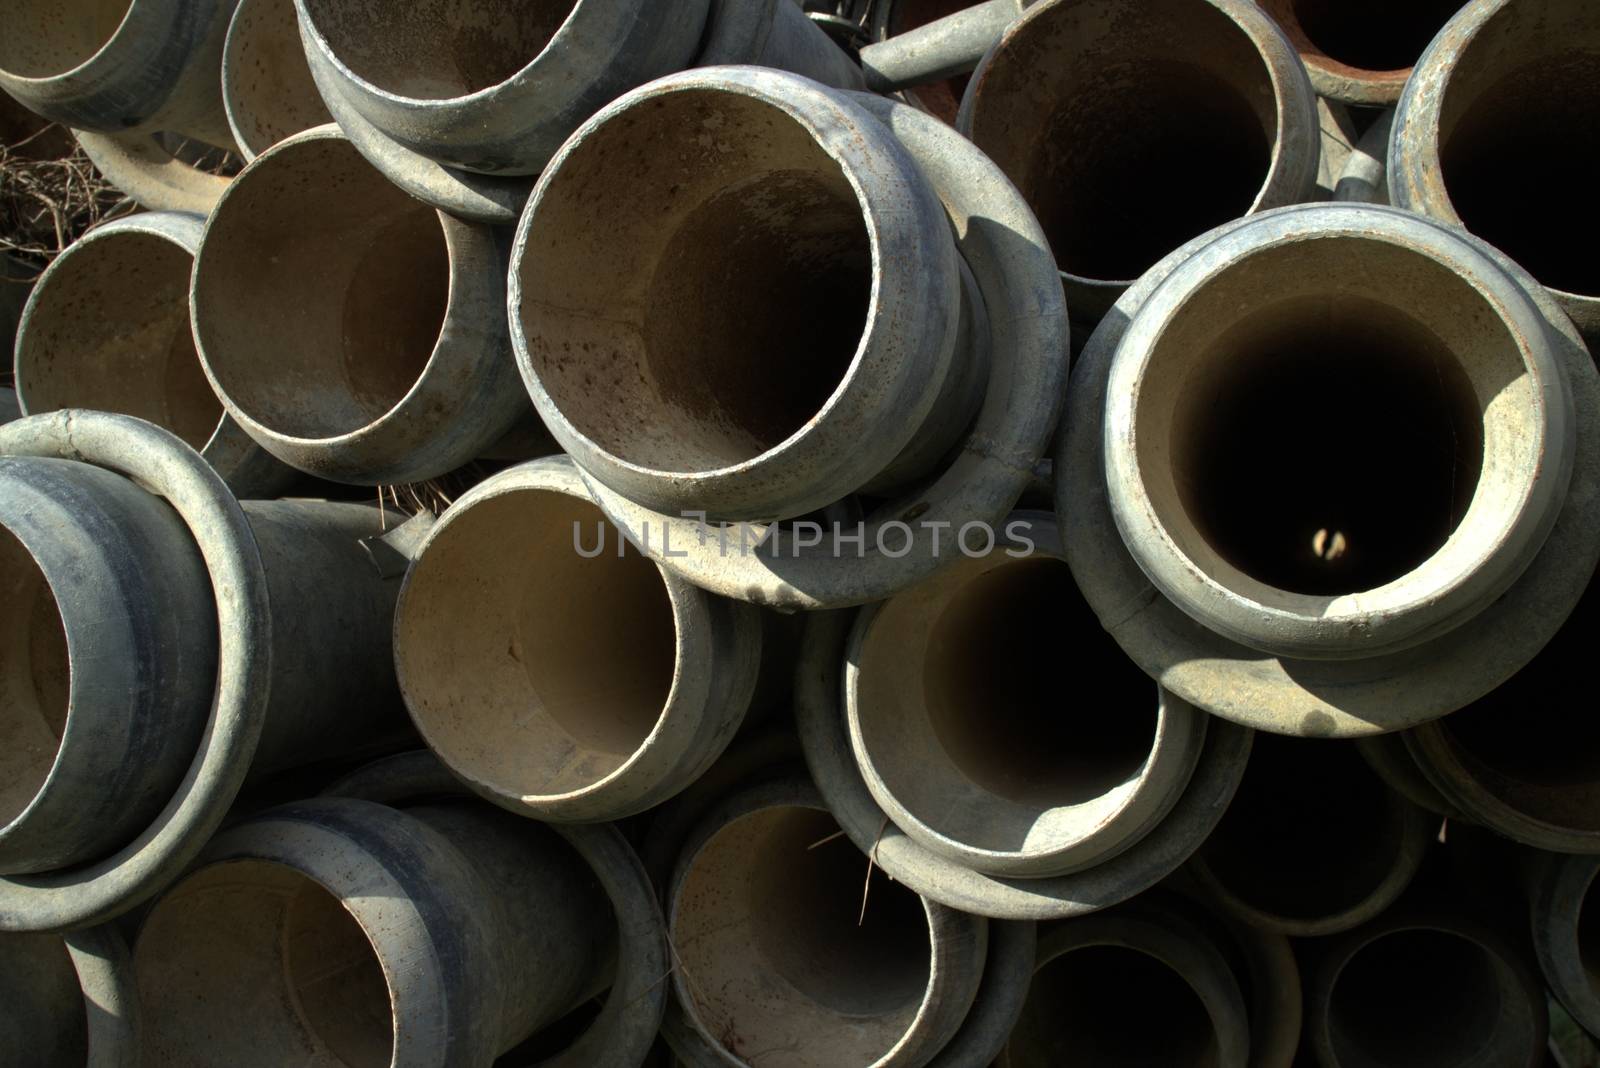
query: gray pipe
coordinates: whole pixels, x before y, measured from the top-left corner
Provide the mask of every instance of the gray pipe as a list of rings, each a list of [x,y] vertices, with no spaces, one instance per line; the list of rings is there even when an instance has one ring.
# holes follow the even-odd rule
[[[760,615],[753,606],[707,595],[629,549],[593,503],[571,461],[563,456],[521,465],[490,478],[456,501],[420,544],[396,609],[395,664],[406,703],[424,739],[461,779],[486,798],[519,814],[547,820],[590,821],[622,818],[655,806],[696,780],[734,738],[754,691],[762,648]]]
[[[1301,62],[1282,33],[1252,0],[1049,0],[1031,5],[984,58],[967,87],[957,125],[1015,181],[1041,220],[1061,271],[1073,317],[1094,324],[1127,287],[1166,253],[1205,230],[1248,213],[1308,200],[1314,193],[1320,151],[1315,97]]]
[[[255,441],[287,465],[330,480],[365,485],[421,481],[451,471],[489,449],[527,415],[529,406],[510,356],[504,316],[505,254],[504,239],[489,227],[452,218],[423,206],[391,185],[330,125],[294,136],[259,156],[238,176],[209,219],[196,258],[190,295],[196,348],[211,384],[229,413]]]
[[[196,354],[190,324],[188,285],[205,222],[199,215],[153,211],[115,220],[92,230],[55,259],[36,284],[26,306],[15,346],[15,379],[19,401],[29,415],[73,407],[118,412],[146,419],[172,432],[201,453],[240,497],[271,497],[289,486],[295,473],[254,442],[218,402]]]
[[[361,540],[379,535],[384,519],[369,506],[306,501],[237,502],[199,456],[167,432],[129,416],[69,410],[0,426],[7,514],[0,518],[13,559],[7,581],[28,584],[3,601],[6,632],[27,638],[28,656],[9,660],[1,678],[9,734],[31,739],[6,751],[15,773],[7,794],[12,819],[4,833],[7,877],[0,880],[0,930],[59,930],[111,919],[158,891],[201,847],[248,776],[395,744],[407,735],[393,681],[390,629],[398,581],[376,566]]]
[[[922,22],[859,50],[868,89],[882,93],[916,87],[970,72],[1022,12],[1027,0],[985,0],[938,18]],[[885,26],[898,15],[905,20],[904,8],[917,6],[910,0],[899,0],[879,8]]]

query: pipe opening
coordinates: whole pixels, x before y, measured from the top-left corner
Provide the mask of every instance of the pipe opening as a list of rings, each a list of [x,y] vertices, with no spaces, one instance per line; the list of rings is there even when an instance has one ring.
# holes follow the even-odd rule
[[[931,977],[931,933],[922,900],[901,885],[883,878],[873,879],[863,920],[859,921],[867,862],[826,812],[790,806],[764,809],[737,818],[718,831],[690,861],[673,906],[672,935],[681,963],[682,988],[704,1027],[731,1053],[766,1068],[801,1068],[804,1064],[874,1064],[903,1037],[918,1012]],[[805,1046],[787,1040],[806,1035]]]
[[[111,40],[132,6],[133,0],[8,0],[0,8],[0,70],[16,77],[42,79],[66,74],[92,57]]]
[[[1216,829],[1201,848],[1200,861],[1221,887],[1243,904],[1268,915],[1299,921],[1311,921],[1343,915],[1371,900],[1401,863],[1406,843],[1406,806],[1367,767],[1354,747],[1341,743],[1262,734],[1256,737],[1242,782]],[[1339,782],[1338,792],[1330,793],[1326,784]]]
[[[1054,7],[1023,22],[990,58],[973,105],[970,135],[1018,185],[1040,220],[1062,271],[1091,280],[1133,280],[1183,242],[1249,211],[1268,177],[1278,125],[1271,74],[1248,35],[1212,5],[1161,0],[1133,5],[1123,0],[1091,0]]]
[[[195,274],[196,332],[208,365],[223,393],[247,415],[276,433],[303,439],[325,439],[352,433],[383,417],[406,396],[426,368],[444,323],[451,287],[449,250],[438,214],[396,189],[341,139],[317,138],[279,149],[234,183],[209,225]]]
[[[839,164],[786,112],[771,103],[727,92],[681,89],[642,101],[584,136],[542,187],[519,267],[522,293],[519,314],[533,368],[548,396],[578,431],[615,456],[642,467],[678,472],[717,470],[751,460],[803,429],[841,385],[862,342],[873,281],[873,252],[859,200]]]
[[[1005,851],[1057,848],[1100,827],[1130,803],[1156,747],[1159,714],[1157,685],[1117,649],[1081,596],[1066,564],[1056,558],[1011,560],[970,576],[933,598],[895,598],[881,608],[861,641],[853,707],[862,743],[883,786],[920,821],[944,836],[977,848]],[[1063,689],[1059,669],[1064,654],[1080,665],[1093,665],[1094,699],[1075,701]]]
[[[1563,695],[1581,692],[1579,676],[1592,651],[1592,636],[1600,625],[1600,583],[1591,582],[1567,622],[1527,666],[1479,701],[1439,721],[1439,727],[1477,784],[1518,810],[1559,826],[1600,832],[1600,723],[1591,715],[1576,714]]]
[[[31,554],[12,533],[0,526],[0,829],[24,813],[44,784],[54,766],[65,729],[70,697],[70,670],[65,630],[54,595]]]
[[[1497,1024],[1509,992],[1503,989],[1499,966],[1485,947],[1456,933],[1427,929],[1406,929],[1382,935],[1357,951],[1342,968],[1329,995],[1328,1026],[1333,1049],[1340,1063],[1438,1068],[1476,1062],[1497,1042]]]
[[[1321,57],[1357,72],[1386,73],[1410,69],[1438,32],[1460,8],[1462,0],[1414,0],[1400,5],[1387,0],[1268,0],[1262,5],[1313,63]]]
[[[305,57],[293,0],[244,0],[232,21],[225,60],[223,93],[230,121],[242,146],[259,154],[288,136],[333,121],[313,80]]]
[[[132,230],[109,233],[60,258],[39,291],[16,348],[18,376],[31,414],[75,407],[117,412],[148,420],[173,432],[196,450],[204,448],[224,413],[196,354],[190,322],[188,291],[193,258],[185,249],[162,237]]]
[[[537,58],[578,5],[576,0],[455,0],[416,6],[402,19],[395,19],[390,5],[372,0],[305,0],[313,25],[338,60],[364,81],[388,93],[420,100],[440,100],[469,95],[508,80]]]
[[[395,655],[411,715],[432,747],[457,771],[508,796],[552,796],[580,790],[605,778],[635,756],[663,714],[674,684],[677,651],[675,613],[659,568],[631,547],[619,558],[620,536],[593,503],[561,493],[523,489],[484,499],[451,516],[412,569],[397,619]],[[581,557],[601,540],[604,550],[592,558]]]
[[[1007,1068],[1055,1068],[1060,1065],[1093,1065],[1099,1068],[1136,1068],[1153,1065],[1189,1065],[1198,1068],[1220,1068],[1220,1045],[1215,1026],[1202,999],[1186,978],[1169,964],[1141,950],[1121,945],[1091,945],[1071,950],[1041,966],[1034,975],[1020,1020],[1007,1045]]]
[[[1526,19],[1525,32],[1539,34],[1537,41],[1525,43],[1498,30],[1507,20],[1496,17],[1464,50],[1444,91],[1439,127],[1441,177],[1452,205],[1467,229],[1504,251],[1546,286],[1578,295],[1600,297],[1600,262],[1590,253],[1600,230],[1589,208],[1600,176],[1600,23],[1591,15],[1563,13],[1573,5],[1556,4],[1540,20]],[[1558,52],[1545,34],[1554,32],[1562,43]]]
[[[1457,535],[1499,540],[1520,515],[1529,486],[1519,472],[1538,466],[1542,437],[1530,431],[1529,412],[1541,410],[1521,345],[1494,302],[1449,267],[1399,244],[1344,235],[1269,246],[1236,261],[1199,284],[1172,314],[1144,365],[1135,418],[1140,481],[1162,526],[1182,554],[1220,584],[1259,598],[1243,579],[1307,596],[1335,596],[1380,587],[1418,568]]]
[[[291,1063],[328,1063],[354,1068],[382,1068],[391,1062],[394,1046],[391,994],[376,949],[341,900],[307,876],[274,862],[231,861],[200,869],[162,897],[144,920],[135,950],[135,968],[145,1025],[145,1055],[152,1063],[196,1066],[226,1063],[244,1068],[266,1068]]]

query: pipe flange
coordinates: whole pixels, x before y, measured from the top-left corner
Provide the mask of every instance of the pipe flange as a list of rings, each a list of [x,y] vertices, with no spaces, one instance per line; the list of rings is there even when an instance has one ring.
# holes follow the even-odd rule
[[[1001,525],[1029,484],[1034,464],[1049,444],[1066,388],[1068,333],[1065,299],[1047,241],[1031,210],[1003,173],[957,131],[908,104],[854,91],[848,98],[883,123],[906,148],[939,195],[950,218],[957,247],[977,281],[989,314],[991,357],[987,392],[977,419],[955,458],[915,496],[889,503],[869,519],[861,557],[850,560],[820,547],[810,550],[777,542],[774,551],[731,552],[694,517],[671,516],[633,502],[584,471],[584,481],[607,516],[664,567],[712,593],[786,610],[840,608],[887,598],[936,572],[944,562],[961,558],[955,539],[965,523]],[[873,533],[889,524],[899,527],[881,546]]]
[[[177,211],[204,215],[209,213],[231,182],[230,178],[202,171],[178,159],[160,145],[154,135],[145,133],[112,134],[74,128],[72,132],[94,166],[113,186],[143,207],[152,211]]]
[[[265,573],[252,531],[240,506],[221,479],[199,455],[167,431],[130,416],[70,409],[19,420],[0,427],[0,455],[65,459],[92,464],[129,477],[170,504],[188,526],[210,574],[218,613],[218,660],[216,696],[196,756],[170,801],[147,829],[121,850],[94,864],[58,872],[0,878],[0,930],[65,930],[94,925],[120,915],[156,893],[184,870],[218,828],[243,783],[261,735],[269,696],[271,620]]]
[[[1086,599],[1125,653],[1173,693],[1222,718],[1257,729],[1306,737],[1359,737],[1412,727],[1464,706],[1509,677],[1549,641],[1569,613],[1594,570],[1600,547],[1592,532],[1600,526],[1600,426],[1578,417],[1570,487],[1541,550],[1510,589],[1461,626],[1407,649],[1354,660],[1311,660],[1269,655],[1223,637],[1200,624],[1159,593],[1125,547],[1113,518],[1106,482],[1103,425],[1112,360],[1135,315],[1168,276],[1198,251],[1238,230],[1298,209],[1289,207],[1231,222],[1185,244],[1154,267],[1123,297],[1086,346],[1075,372],[1055,462],[1056,496],[1068,563]],[[1600,377],[1578,334],[1553,297],[1502,254],[1467,234],[1432,220],[1376,204],[1319,209],[1394,215],[1474,245],[1520,283],[1539,310],[1579,413],[1600,411]]]
[[[94,1007],[88,1014],[88,1052],[85,1068],[136,1068],[142,1056],[139,1000],[129,948],[122,934],[113,926],[104,925],[65,934],[64,940],[82,989],[86,1005]]]
[[[1114,905],[1154,885],[1184,864],[1215,827],[1242,779],[1253,736],[1251,730],[1220,720],[1209,723],[1205,745],[1187,789],[1161,823],[1123,853],[1100,865],[1063,876],[1043,878],[996,877],[977,872],[926,849],[893,824],[872,797],[855,762],[841,704],[843,655],[855,612],[843,611],[817,614],[808,621],[800,654],[795,696],[795,716],[805,759],[832,814],[854,843],[891,877],[927,898],[958,909],[998,919],[1043,920],[1072,918]]]
[[[665,926],[651,881],[635,851],[613,824],[543,824],[563,838],[588,864],[610,901],[617,922],[618,946],[616,978],[601,1010],[580,1035],[554,1056],[538,1062],[536,1068],[631,1068],[644,1062],[656,1039],[666,1006],[669,969]],[[323,796],[351,797],[390,805],[427,798],[478,798],[446,769],[431,751],[417,750],[382,759],[359,769],[325,788]]]

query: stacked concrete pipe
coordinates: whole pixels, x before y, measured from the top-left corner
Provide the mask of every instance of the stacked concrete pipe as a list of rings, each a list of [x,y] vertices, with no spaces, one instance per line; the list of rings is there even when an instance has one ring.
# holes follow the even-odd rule
[[[853,88],[863,84],[859,68],[789,0],[693,0],[664,4],[648,0],[572,0],[540,6],[483,0],[420,11],[416,18],[397,23],[383,19],[389,9],[360,0],[295,0],[307,62],[329,110],[363,154],[393,182],[423,201],[466,218],[499,225],[514,222],[540,170],[581,123],[613,99],[652,79],[687,67],[736,63],[792,70],[832,85]]]
[[[519,814],[547,820],[592,821],[623,818],[656,806],[700,777],[731,741],[752,698],[761,656],[761,619],[753,606],[709,595],[667,572],[622,541],[595,506],[570,460],[562,456],[518,466],[487,480],[456,502],[419,545],[395,614],[395,657],[401,687],[420,734],[450,768],[478,793]]]
[[[1463,5],[1422,56],[1398,105],[1389,160],[1391,203],[1464,228],[1496,246],[1544,284],[1588,339],[1600,332],[1600,282],[1585,251],[1587,232],[1575,229],[1586,217],[1573,206],[1585,204],[1594,180],[1592,142],[1600,91],[1593,71],[1600,48],[1600,9],[1582,0],[1474,0]]]
[[[167,432],[127,416],[71,410],[11,422],[0,429],[6,555],[4,708],[7,716],[5,826],[0,831],[0,930],[74,929],[120,915],[158,891],[204,846],[248,776],[397,743],[407,736],[393,683],[389,631],[398,583],[378,566],[361,540],[379,536],[384,520],[371,506],[302,501],[238,502],[199,455]]]
[[[1212,719],[1157,687],[1107,643],[1072,583],[1053,516],[1017,512],[995,554],[956,564],[938,577],[876,607],[814,616],[808,625],[797,684],[796,715],[806,759],[818,787],[848,835],[894,878],[934,901],[982,915],[1031,921],[1079,916],[1133,897],[1175,871],[1211,832],[1244,772],[1252,732]],[[1080,709],[1062,701],[1049,683],[1047,667],[1057,649],[1071,649],[1098,669],[1105,689]],[[1051,604],[1054,626],[1041,628],[1037,608]]]
[[[487,225],[466,222],[422,205],[386,181],[333,125],[289,137],[258,157],[235,180],[208,220],[194,260],[191,301],[195,344],[207,376],[229,414],[261,447],[291,467],[334,481],[368,485],[419,481],[451,471],[487,451],[530,414],[509,351],[503,312],[506,252],[503,237]]]
[[[157,210],[208,211],[228,180],[193,168],[177,159],[153,136],[160,133],[227,150],[235,147],[221,102],[218,79],[224,38],[236,0],[135,0],[127,5],[92,0],[31,0],[7,5],[0,18],[0,89],[41,115],[73,128],[86,152],[111,182],[142,205]]]
[[[518,229],[510,280],[511,326],[519,367],[541,417],[579,466],[606,515],[666,567],[712,592],[789,609],[858,604],[903,588],[955,557],[954,532],[968,522],[1001,524],[1030,479],[1013,458],[1039,453],[1053,423],[1066,356],[1061,292],[1030,213],[987,160],[951,129],[905,105],[835,92],[792,75],[748,68],[715,68],[672,76],[624,96],[580,128],[543,175]],[[890,500],[866,521],[861,552],[852,557],[781,533],[768,542],[775,521],[804,515],[870,486]],[[606,201],[593,199],[619,153],[641,161]],[[772,353],[759,377],[739,369],[751,346]],[[661,314],[666,307],[696,309],[688,323]],[[804,285],[814,302],[791,300],[787,287]],[[731,304],[708,302],[731,291]]]
[[[15,348],[15,380],[19,403],[28,415],[73,408],[125,413],[157,424],[196,449],[240,497],[272,497],[287,487],[295,473],[255,443],[217,401],[196,354],[190,325],[189,282],[204,226],[203,218],[187,213],[153,212],[120,219],[94,229],[55,259],[36,284],[24,310]]]
[[[1509,678],[1546,644],[1576,602],[1600,552],[1590,533],[1600,518],[1600,446],[1591,415],[1600,401],[1593,361],[1553,299],[1506,257],[1459,231],[1377,206],[1328,205],[1284,209],[1229,224],[1175,252],[1127,294],[1091,340],[1079,365],[1055,470],[1068,558],[1088,600],[1128,654],[1174,693],[1220,716],[1280,733],[1320,736],[1370,735],[1423,723],[1467,705]],[[1274,344],[1332,316],[1338,331],[1287,370],[1271,370]],[[1359,410],[1366,433],[1337,435],[1329,455],[1283,447],[1313,427],[1344,427]],[[1241,510],[1236,502],[1263,485],[1273,488],[1273,509]],[[1371,428],[1406,426],[1432,445],[1387,440]],[[1342,359],[1351,345],[1374,355],[1369,366]],[[1404,406],[1404,423],[1385,422],[1384,403]],[[1345,273],[1352,256],[1364,263],[1359,277]]]
[[[1060,268],[1074,320],[1092,327],[1124,291],[1172,248],[1232,218],[1313,199],[1319,158],[1319,126],[1314,93],[1299,58],[1281,30],[1250,0],[1044,0],[1012,24],[973,74],[962,102],[958,127],[1011,177],[1038,214]]]
[[[1398,5],[1370,0],[1265,0],[1260,5],[1282,28],[1298,52],[1319,95],[1346,104],[1373,106],[1389,105],[1398,100],[1416,62],[1439,31],[1462,6],[1461,0],[1424,0]]]
[[[142,1063],[136,997],[130,953],[121,930],[110,924],[67,934],[11,933],[0,935],[0,1002],[6,1006],[6,1018],[0,1025],[0,1060],[7,1064],[83,1065],[87,1068],[137,1068]]]

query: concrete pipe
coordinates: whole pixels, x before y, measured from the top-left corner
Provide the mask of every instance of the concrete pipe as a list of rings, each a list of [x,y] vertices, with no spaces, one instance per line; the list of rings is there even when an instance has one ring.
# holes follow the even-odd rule
[[[1056,469],[1069,561],[1092,606],[1131,656],[1172,691],[1217,715],[1283,734],[1355,736],[1412,726],[1465,706],[1510,676],[1549,640],[1593,568],[1600,546],[1587,533],[1600,519],[1600,439],[1587,416],[1600,402],[1594,365],[1566,319],[1530,277],[1482,242],[1426,219],[1378,206],[1320,205],[1279,210],[1223,227],[1173,254],[1118,306],[1084,350]],[[1294,447],[1310,427],[1350,427],[1354,418],[1369,430],[1337,434],[1337,450],[1323,458]]]
[[[1281,27],[1300,54],[1317,94],[1345,104],[1384,105],[1397,101],[1413,67],[1430,42],[1460,8],[1464,0],[1412,0],[1401,5],[1380,0],[1261,0],[1261,5]]]
[[[1388,108],[1378,117],[1362,136],[1345,162],[1334,191],[1334,199],[1341,202],[1388,204],[1387,159],[1396,110]]]
[[[875,878],[862,896],[872,865],[841,833],[811,785],[802,779],[781,779],[749,787],[718,804],[685,843],[668,894],[667,925],[677,962],[666,1034],[680,1060],[690,1065],[925,1065],[955,1036],[975,1000],[987,952],[987,922],[930,901],[887,879]]]
[[[1405,733],[1405,748],[1429,784],[1461,816],[1526,845],[1559,853],[1600,854],[1600,810],[1593,801],[1600,786],[1600,731],[1589,715],[1575,715],[1566,695],[1574,693],[1587,660],[1595,627],[1600,625],[1600,582],[1591,581],[1572,615],[1539,654],[1507,682],[1463,710]]]
[[[1438,828],[1438,820],[1393,791],[1367,767],[1352,743],[1267,736],[1258,738],[1240,787],[1218,826],[1189,863],[1189,870],[1222,908],[1249,924],[1299,938],[1326,935],[1357,927],[1387,909],[1411,883]]]
[[[609,905],[616,932],[616,965],[612,984],[598,1013],[576,1012],[540,1032],[508,1056],[511,1063],[537,1063],[540,1068],[588,1068],[615,1065],[619,1068],[641,1064],[658,1041],[668,990],[663,978],[671,969],[662,915],[649,876],[628,841],[613,824],[547,824],[585,863]],[[418,750],[387,757],[360,768],[325,788],[325,796],[355,798],[400,808],[470,795],[429,750]]]
[[[1316,101],[1320,130],[1320,151],[1314,200],[1319,201],[1333,200],[1340,176],[1348,165],[1359,136],[1356,131],[1356,121],[1349,108],[1319,96]]]
[[[143,213],[99,226],[67,248],[40,277],[26,306],[15,348],[15,379],[20,403],[29,415],[74,407],[122,413],[145,419],[172,432],[205,458],[239,497],[274,497],[294,480],[294,472],[255,443],[222,407],[207,380],[195,351],[189,312],[189,280],[205,220],[184,213]]]
[[[1493,930],[1443,913],[1393,912],[1326,943],[1315,944],[1318,961],[1310,973],[1307,990],[1308,1049],[1323,1068],[1537,1068],[1544,1064],[1548,1017],[1543,987],[1519,946]]]
[[[504,241],[489,227],[457,220],[418,203],[383,179],[332,125],[290,137],[260,156],[237,177],[208,221],[195,261],[191,295],[194,339],[207,375],[230,415],[265,449],[292,467],[334,481],[365,485],[423,481],[459,467],[487,450],[529,412],[505,334]]]
[[[1080,596],[1061,554],[1053,516],[1016,513],[1034,546],[963,559],[938,577],[857,614],[845,658],[844,697],[853,754],[873,798],[896,825],[924,848],[982,873],[1023,878],[1057,876],[1090,868],[1131,850],[1168,815],[1189,786],[1204,747],[1208,717],[1181,701],[1170,699],[1108,640]],[[1049,667],[1064,648],[1094,667],[1094,699],[1083,704],[1062,698]]]
[[[1527,878],[1530,905],[1529,922],[1534,947],[1546,984],[1574,1020],[1591,1035],[1600,1035],[1600,968],[1600,945],[1595,941],[1600,928],[1600,895],[1595,876],[1600,873],[1600,856],[1560,856],[1541,852],[1528,857]]]
[[[1313,92],[1298,56],[1282,33],[1251,0],[1048,0],[1031,6],[977,67],[962,103],[959,127],[1010,176],[1039,216],[1063,277],[1074,318],[1093,324],[1143,272],[1174,248],[1208,229],[1245,214],[1313,199],[1319,156],[1319,126]]]
[[[128,416],[71,410],[19,420],[0,428],[0,505],[9,592],[0,602],[0,631],[9,650],[1,678],[7,784],[0,837],[0,930],[59,930],[97,923],[126,911],[171,881],[219,823],[246,777],[395,744],[407,736],[393,679],[389,629],[398,582],[376,566],[360,539],[378,535],[382,519],[370,506],[307,501],[237,502],[202,459],[170,433]]]
[[[1051,1068],[1079,1063],[1104,1068],[1132,1068],[1143,1065],[1214,1065],[1218,1068],[1245,1068],[1251,1064],[1249,1007],[1222,945],[1201,924],[1191,921],[1179,903],[1154,895],[1046,930],[1040,937],[1037,966],[1021,1018],[995,1068]]]
[[[422,542],[395,610],[395,659],[402,692],[422,737],[461,780],[490,800],[520,814],[544,820],[592,821],[622,818],[655,806],[696,780],[727,746],[742,722],[756,684],[762,646],[760,613],[752,606],[710,595],[669,574],[624,542],[595,506],[570,460],[562,456],[514,467],[480,484],[453,504]]]
[[[1588,339],[1600,335],[1600,275],[1588,250],[1595,235],[1585,208],[1599,175],[1596,137],[1600,135],[1600,7],[1583,0],[1472,0],[1450,21],[1421,58],[1399,104],[1389,160],[1389,184],[1393,204],[1464,227],[1503,251],[1551,290]]]
[[[534,403],[558,441],[593,477],[632,500],[673,514],[700,510],[716,519],[779,519],[803,515],[852,493],[895,462],[928,422],[945,428],[940,455],[960,436],[980,396],[943,389],[967,357],[955,351],[963,296],[959,262],[941,204],[910,158],[884,128],[846,98],[790,74],[746,68],[715,68],[675,75],[627,95],[593,118],[566,144],[540,182],[518,229],[511,270],[510,313],[518,361]],[[614,163],[619,156],[638,161],[623,174]],[[968,417],[947,417],[939,402]]]
[[[353,798],[321,798],[267,810],[217,835],[186,876],[156,900],[143,917],[133,949],[147,1060],[150,1064],[276,1066],[293,1062],[363,1066],[482,1066],[602,991],[610,983],[616,925],[581,858],[555,832],[474,801],[417,805],[402,809]]]
[[[35,112],[75,129],[90,156],[113,183],[148,209],[205,211],[226,186],[226,179],[196,171],[159,146],[151,135],[160,132],[226,149],[234,146],[221,104],[218,81],[223,40],[235,0],[20,0],[0,11],[0,88]]]
[[[970,73],[1027,5],[1025,0],[890,0],[873,6],[869,33],[875,40],[861,49],[861,63],[869,88],[878,92],[902,91],[907,100],[954,126]]]
[[[300,39],[299,26],[293,0],[239,0],[229,27],[222,57],[222,98],[230,130],[245,160],[250,160],[287,137],[333,121],[312,78]]]
[[[591,115],[626,91],[657,77],[695,65],[752,64],[791,70],[846,89],[862,86],[861,72],[849,58],[789,0],[686,0],[667,5],[647,0],[573,0],[529,6],[501,0],[476,0],[428,10],[401,26],[388,17],[388,8],[361,0],[296,0],[305,55],[326,105],[356,146],[397,185],[425,202],[463,218],[499,225],[514,224],[537,176],[567,137]]]
[[[892,878],[925,897],[957,909],[1000,919],[1037,920],[1072,918],[1117,904],[1151,887],[1181,866],[1214,828],[1243,774],[1253,732],[1221,721],[1205,722],[1203,745],[1185,787],[1162,817],[1130,834],[1124,824],[1106,836],[1125,844],[1080,870],[1049,876],[997,875],[973,866],[971,857],[1026,865],[1052,859],[1050,848],[1082,837],[1081,853],[1091,854],[1101,843],[1072,825],[1071,813],[1056,812],[1039,822],[1052,831],[1064,827],[1065,833],[1016,848],[979,850],[946,834],[936,850],[896,822],[874,796],[855,754],[845,708],[856,671],[847,654],[852,612],[815,613],[808,619],[796,685],[796,720],[804,755],[817,787],[848,836]],[[1180,721],[1181,702],[1159,713],[1147,680],[1123,676],[1110,695],[1146,712],[1140,728],[1123,732],[1107,727],[1102,737],[1122,743],[1108,748],[1118,759],[1073,785],[1082,791],[1095,784],[1110,796],[1100,806],[1121,817],[1116,823],[1145,823],[1170,784],[1165,775],[1144,776],[1145,765],[1171,759],[1163,752],[1150,759],[1159,727]],[[1044,784],[1058,790],[1069,778],[1053,769],[1005,780],[997,775],[999,762],[986,764],[978,757],[997,757],[1003,746],[977,742],[954,716],[939,739],[968,761],[967,774],[990,775],[982,785],[1000,795],[983,801],[1003,813],[1006,789],[1022,799],[1008,813],[1014,827],[1021,824],[1015,813],[1049,809]],[[1119,812],[1112,768],[1132,777],[1135,785],[1127,809],[1140,818],[1131,822]],[[1022,753],[1020,742],[1004,752],[1026,770],[1050,763]],[[930,753],[926,764],[951,783],[959,783],[958,772],[940,768],[950,758]],[[1081,731],[1050,751],[1071,767],[1073,746],[1084,738]],[[927,810],[911,816],[923,819],[922,838],[955,820],[945,811],[934,814],[941,827],[929,826]],[[1049,547],[1048,519],[1036,519],[1027,537]],[[1095,631],[1074,627],[1073,646],[1095,640]],[[950,674],[957,678],[970,666],[956,656]],[[1097,648],[1096,668],[1117,661]],[[1129,740],[1139,736],[1147,754],[1141,758]],[[911,795],[894,779],[901,806]],[[960,861],[949,855],[957,845],[967,850]],[[1044,551],[1048,557],[1060,557],[1058,542]],[[1021,549],[1020,541],[1002,547]],[[1118,681],[1114,668],[1106,676]]]
[[[0,389],[0,425],[20,417],[21,411],[14,391],[10,389]]]
[[[1032,212],[992,162],[955,130],[908,105],[864,93],[831,104],[820,114],[844,114],[857,123],[844,104],[857,105],[882,127],[862,126],[862,139],[840,147],[840,159],[855,159],[887,131],[906,149],[942,204],[949,223],[933,230],[954,233],[959,254],[970,269],[985,311],[989,357],[981,407],[957,448],[941,460],[942,468],[877,506],[861,526],[841,523],[836,544],[819,536],[802,542],[800,526],[756,523],[709,526],[699,515],[680,515],[637,503],[585,470],[590,489],[609,518],[663,565],[709,591],[790,611],[855,605],[894,595],[958,557],[957,531],[974,522],[999,530],[1034,477],[1034,466],[1052,435],[1065,387],[1067,324],[1059,277]],[[824,435],[799,434],[807,449],[850,443],[859,453],[864,437],[853,431],[840,438],[837,415],[884,394],[883,382],[871,389],[865,357],[884,355],[880,336],[859,357],[838,399],[848,402],[842,410],[830,402],[819,416]],[[704,77],[741,78],[787,108],[816,90],[781,74],[725,71]],[[930,330],[925,309],[907,294],[884,291],[875,300],[919,308],[893,349]],[[775,463],[791,455],[782,447],[768,456]],[[796,277],[795,287],[814,288],[810,277]],[[523,282],[512,273],[513,302]],[[751,382],[749,375],[734,375],[728,382]],[[927,247],[920,258],[934,257],[937,247]],[[514,313],[513,333],[525,328]],[[898,164],[885,174],[907,173]],[[845,538],[859,538],[857,552]],[[816,331],[809,318],[802,330]]]
[[[0,1063],[17,1066],[36,1065],[58,1068],[138,1068],[141,1058],[131,962],[128,948],[120,931],[108,925],[62,935],[27,933],[0,934],[0,1003],[6,1010],[0,1017]]]

